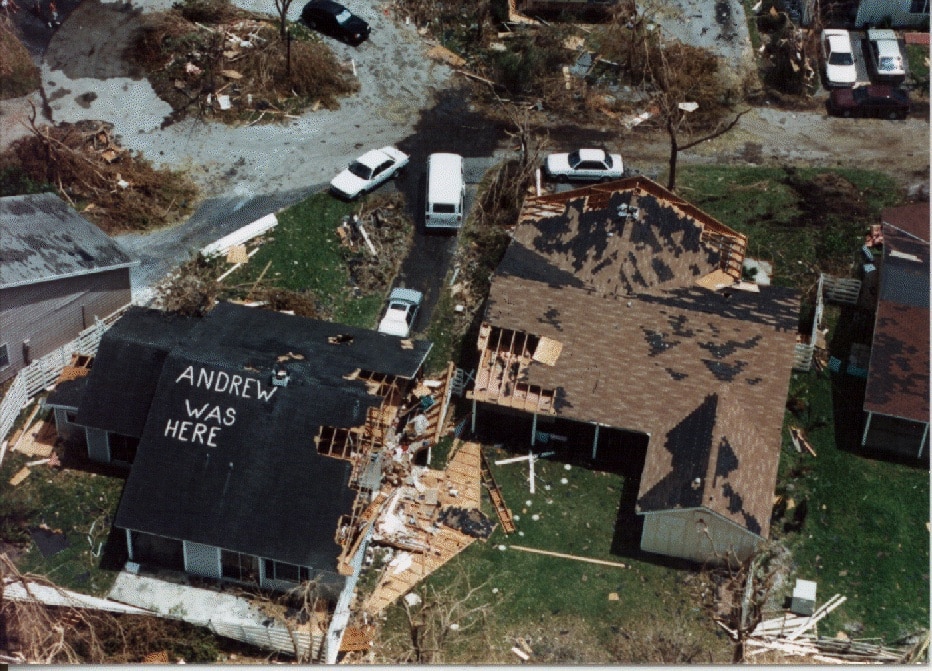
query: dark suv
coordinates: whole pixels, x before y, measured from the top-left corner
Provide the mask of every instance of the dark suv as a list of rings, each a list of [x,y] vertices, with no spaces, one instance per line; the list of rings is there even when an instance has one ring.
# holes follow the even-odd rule
[[[311,0],[302,11],[302,18],[307,26],[320,32],[337,38],[355,46],[366,40],[370,33],[370,26],[362,19],[354,15],[342,5],[331,0]]]
[[[904,90],[886,85],[868,85],[863,87],[836,89],[832,90],[828,103],[828,109],[830,113],[837,116],[850,117],[854,116],[887,118],[892,119],[904,119],[908,116],[910,105],[908,94]]]

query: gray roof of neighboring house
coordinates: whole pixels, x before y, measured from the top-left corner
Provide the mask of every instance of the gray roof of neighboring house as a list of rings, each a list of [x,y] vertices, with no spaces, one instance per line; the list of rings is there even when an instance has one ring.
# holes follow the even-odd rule
[[[118,244],[53,193],[0,197],[0,288],[7,288],[132,266],[138,264]]]

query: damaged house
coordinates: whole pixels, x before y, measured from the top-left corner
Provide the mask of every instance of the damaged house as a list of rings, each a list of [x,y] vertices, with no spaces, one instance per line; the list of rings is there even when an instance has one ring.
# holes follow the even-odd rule
[[[178,570],[192,575],[283,591],[305,580],[315,579],[322,595],[346,612],[372,528],[358,522],[382,482],[382,446],[393,435],[403,401],[420,372],[431,343],[402,339],[352,327],[224,303],[202,318],[190,318],[134,307],[105,334],[90,372],[61,382],[48,399],[61,433],[85,440],[91,460],[132,464],[113,525],[124,533],[129,559],[137,564]]]
[[[519,426],[533,444],[559,445],[561,457],[591,461],[596,467],[626,467],[641,475],[635,510],[644,520],[639,546],[645,551],[698,561],[714,561],[729,552],[745,559],[768,534],[781,445],[781,431],[796,339],[799,303],[795,291],[741,281],[747,239],[648,179],[635,178],[527,199],[507,252],[495,274],[478,341],[480,360],[472,393],[474,423]]]

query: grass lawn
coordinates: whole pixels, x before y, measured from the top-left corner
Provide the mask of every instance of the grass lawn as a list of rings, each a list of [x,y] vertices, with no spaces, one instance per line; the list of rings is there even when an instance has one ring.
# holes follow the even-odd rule
[[[349,284],[349,275],[335,230],[345,216],[357,211],[358,204],[342,202],[325,193],[317,193],[278,214],[279,223],[248,264],[229,278],[226,283],[247,286],[265,272],[263,279],[277,287],[300,293],[311,292],[317,299],[321,312],[333,321],[371,329],[375,324],[384,299],[384,293],[357,295]]]
[[[562,632],[586,633],[576,652],[583,657],[538,659],[538,663],[623,661],[610,652],[612,641],[629,633],[637,637],[665,627],[675,627],[685,641],[702,645],[704,662],[730,660],[730,647],[683,585],[684,571],[611,552],[624,482],[622,475],[574,467],[567,471],[562,463],[542,459],[536,463],[536,495],[529,494],[526,462],[497,466],[491,461],[512,455],[499,448],[485,447],[493,473],[514,516],[518,532],[507,537],[498,526],[487,542],[478,541],[427,580],[433,586],[443,586],[465,573],[473,586],[484,583],[482,599],[495,606],[486,630],[494,632],[490,648],[479,648],[475,638],[454,639],[445,661],[460,663],[517,663],[511,651],[515,636],[533,636],[537,646],[554,645]],[[527,553],[509,548],[512,544],[626,564],[621,568]],[[389,608],[387,627],[402,627],[401,606],[397,604]],[[497,522],[493,508],[486,502],[485,514]],[[613,592],[619,599],[608,599]]]
[[[819,271],[842,275],[846,274],[853,254],[863,244],[862,235],[870,224],[877,223],[880,210],[900,202],[901,196],[895,182],[883,173],[852,169],[791,169],[764,167],[686,166],[679,173],[678,182],[680,195],[723,223],[748,236],[748,256],[772,262],[774,269],[773,284],[806,289],[817,280]]]
[[[801,529],[784,533],[782,524],[774,524],[774,534],[791,549],[799,577],[817,581],[819,602],[823,602],[838,592],[849,599],[820,625],[820,632],[829,636],[846,629],[854,637],[881,637],[890,642],[929,627],[929,472],[923,468],[898,464],[852,453],[844,443],[851,436],[840,438],[836,426],[860,421],[858,400],[863,398],[863,385],[850,376],[813,372],[793,374],[791,394],[807,398],[810,406],[801,419],[788,414],[787,422],[804,428],[818,456],[795,452],[785,431],[778,492],[800,505],[804,500],[808,513]]]
[[[53,469],[43,465],[32,468],[28,477],[15,488],[8,484],[11,477],[33,458],[19,453],[7,453],[0,471],[0,478],[4,483],[4,492],[0,506],[0,515],[3,519],[3,538],[8,541],[15,540],[26,550],[14,560],[20,571],[43,575],[60,586],[100,596],[108,593],[117,572],[101,568],[101,558],[105,555],[110,528],[124,484],[123,478],[67,468]],[[25,530],[38,528],[65,534],[68,547],[48,557],[44,556]]]

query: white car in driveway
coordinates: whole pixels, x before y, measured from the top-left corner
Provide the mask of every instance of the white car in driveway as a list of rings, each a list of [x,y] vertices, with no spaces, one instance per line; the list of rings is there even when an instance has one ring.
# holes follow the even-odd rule
[[[569,153],[548,154],[545,164],[545,171],[548,177],[562,181],[572,180],[589,181],[603,181],[622,178],[624,171],[622,157],[618,154],[610,154],[600,149],[579,149]]]
[[[390,294],[387,310],[378,327],[378,332],[404,338],[408,337],[413,326],[424,295],[417,290],[402,288],[394,288]]]
[[[351,200],[372,191],[384,182],[395,176],[408,165],[409,156],[391,145],[382,148],[368,151],[353,162],[330,182],[330,190],[334,195]]]
[[[847,30],[839,29],[827,29],[822,31],[822,44],[823,58],[825,66],[826,82],[830,87],[853,86],[857,81],[857,74],[850,35]]]
[[[905,78],[906,74],[903,57],[901,53],[897,36],[894,30],[887,29],[868,29],[867,33],[868,47],[868,59],[876,75],[878,82],[897,84],[902,82]]]

